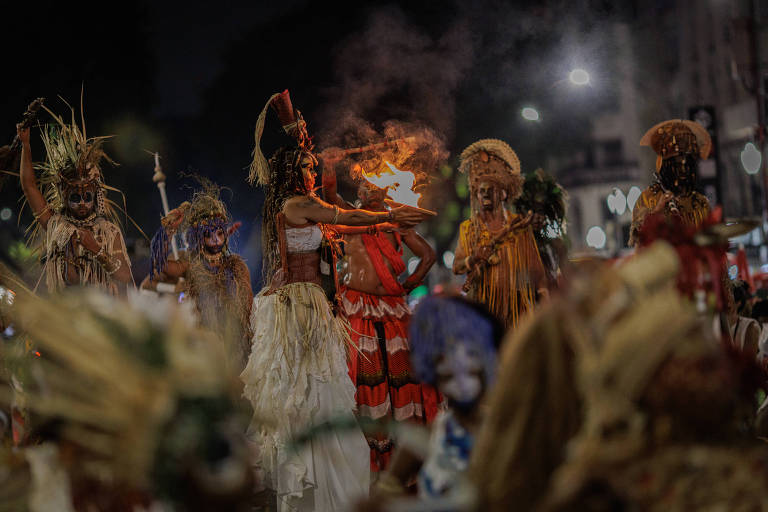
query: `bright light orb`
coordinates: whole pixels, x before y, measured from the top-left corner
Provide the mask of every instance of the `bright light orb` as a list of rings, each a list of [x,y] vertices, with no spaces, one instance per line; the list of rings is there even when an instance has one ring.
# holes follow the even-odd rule
[[[757,174],[761,168],[762,156],[760,152],[752,142],[748,142],[745,146],[740,155],[742,165],[746,172],[751,175]]]
[[[455,257],[454,253],[451,251],[445,251],[442,257],[444,265],[449,269],[453,267],[453,265]]]
[[[0,210],[0,220],[4,221],[8,221],[11,217],[12,216],[12,212],[10,208],[6,207],[5,207],[1,209]]]
[[[569,80],[575,85],[583,86],[589,84],[590,79],[589,73],[583,69],[578,68],[573,70],[569,74]]]
[[[624,214],[627,208],[627,199],[623,192],[619,189],[617,187],[614,191],[614,199],[615,197],[614,203],[616,210],[616,214],[620,216]]]
[[[539,114],[537,110],[531,107],[526,107],[522,109],[521,114],[523,118],[529,121],[538,121],[540,118]]]
[[[607,196],[607,203],[610,213],[620,216],[626,212],[627,208],[627,199],[623,192],[619,188],[614,188],[613,192]]]
[[[632,186],[628,192],[627,197],[627,205],[630,210],[633,210],[637,201],[643,193],[640,188],[636,186]]]
[[[601,227],[597,226],[593,226],[588,230],[586,238],[587,244],[588,246],[599,250],[604,248],[606,244],[607,238],[605,232]]]

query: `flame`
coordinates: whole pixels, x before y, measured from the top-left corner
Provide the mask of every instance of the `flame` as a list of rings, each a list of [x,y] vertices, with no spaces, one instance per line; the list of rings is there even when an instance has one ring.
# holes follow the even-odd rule
[[[364,179],[370,183],[380,188],[386,189],[388,198],[398,203],[415,207],[418,207],[418,203],[421,198],[421,194],[413,191],[416,176],[413,172],[400,170],[391,163],[385,160],[385,162],[390,171],[384,170],[378,173],[363,170],[361,174]]]

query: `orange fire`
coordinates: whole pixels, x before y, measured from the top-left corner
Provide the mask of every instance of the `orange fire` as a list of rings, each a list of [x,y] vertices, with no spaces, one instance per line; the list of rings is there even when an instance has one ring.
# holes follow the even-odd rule
[[[419,207],[418,203],[421,198],[421,194],[413,191],[416,176],[413,172],[400,170],[388,161],[384,161],[390,170],[384,170],[378,173],[363,170],[361,174],[364,179],[377,187],[386,189],[388,198],[395,202],[414,207]]]

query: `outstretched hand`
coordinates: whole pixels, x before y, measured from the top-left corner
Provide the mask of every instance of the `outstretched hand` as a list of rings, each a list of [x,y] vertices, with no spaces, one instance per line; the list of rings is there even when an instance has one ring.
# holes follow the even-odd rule
[[[433,214],[425,210],[408,206],[399,206],[391,210],[391,213],[393,222],[405,228],[414,226],[424,221]]]

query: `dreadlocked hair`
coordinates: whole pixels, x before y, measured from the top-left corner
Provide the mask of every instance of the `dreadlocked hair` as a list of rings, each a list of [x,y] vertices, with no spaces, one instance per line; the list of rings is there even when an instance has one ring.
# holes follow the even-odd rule
[[[281,212],[286,200],[297,195],[308,195],[313,192],[307,189],[301,169],[300,163],[303,156],[315,158],[312,153],[299,147],[282,147],[276,151],[268,161],[269,169],[269,185],[266,190],[266,195],[263,210],[262,243],[264,254],[263,274],[266,283],[281,265],[279,253],[279,235],[277,225],[277,217]]]
[[[181,173],[182,177],[194,179],[201,187],[195,191],[190,201],[185,202],[164,218],[160,227],[152,239],[150,247],[151,255],[150,259],[151,265],[150,276],[152,277],[166,267],[168,259],[168,249],[172,238],[177,230],[185,234],[192,255],[198,255],[203,249],[205,237],[210,235],[220,229],[226,232],[231,224],[232,219],[220,197],[222,188],[209,179],[194,173]],[[167,221],[172,220],[174,212],[181,212],[183,219],[178,228],[171,229]],[[223,254],[228,255],[230,251],[230,243],[228,235],[224,241]]]

